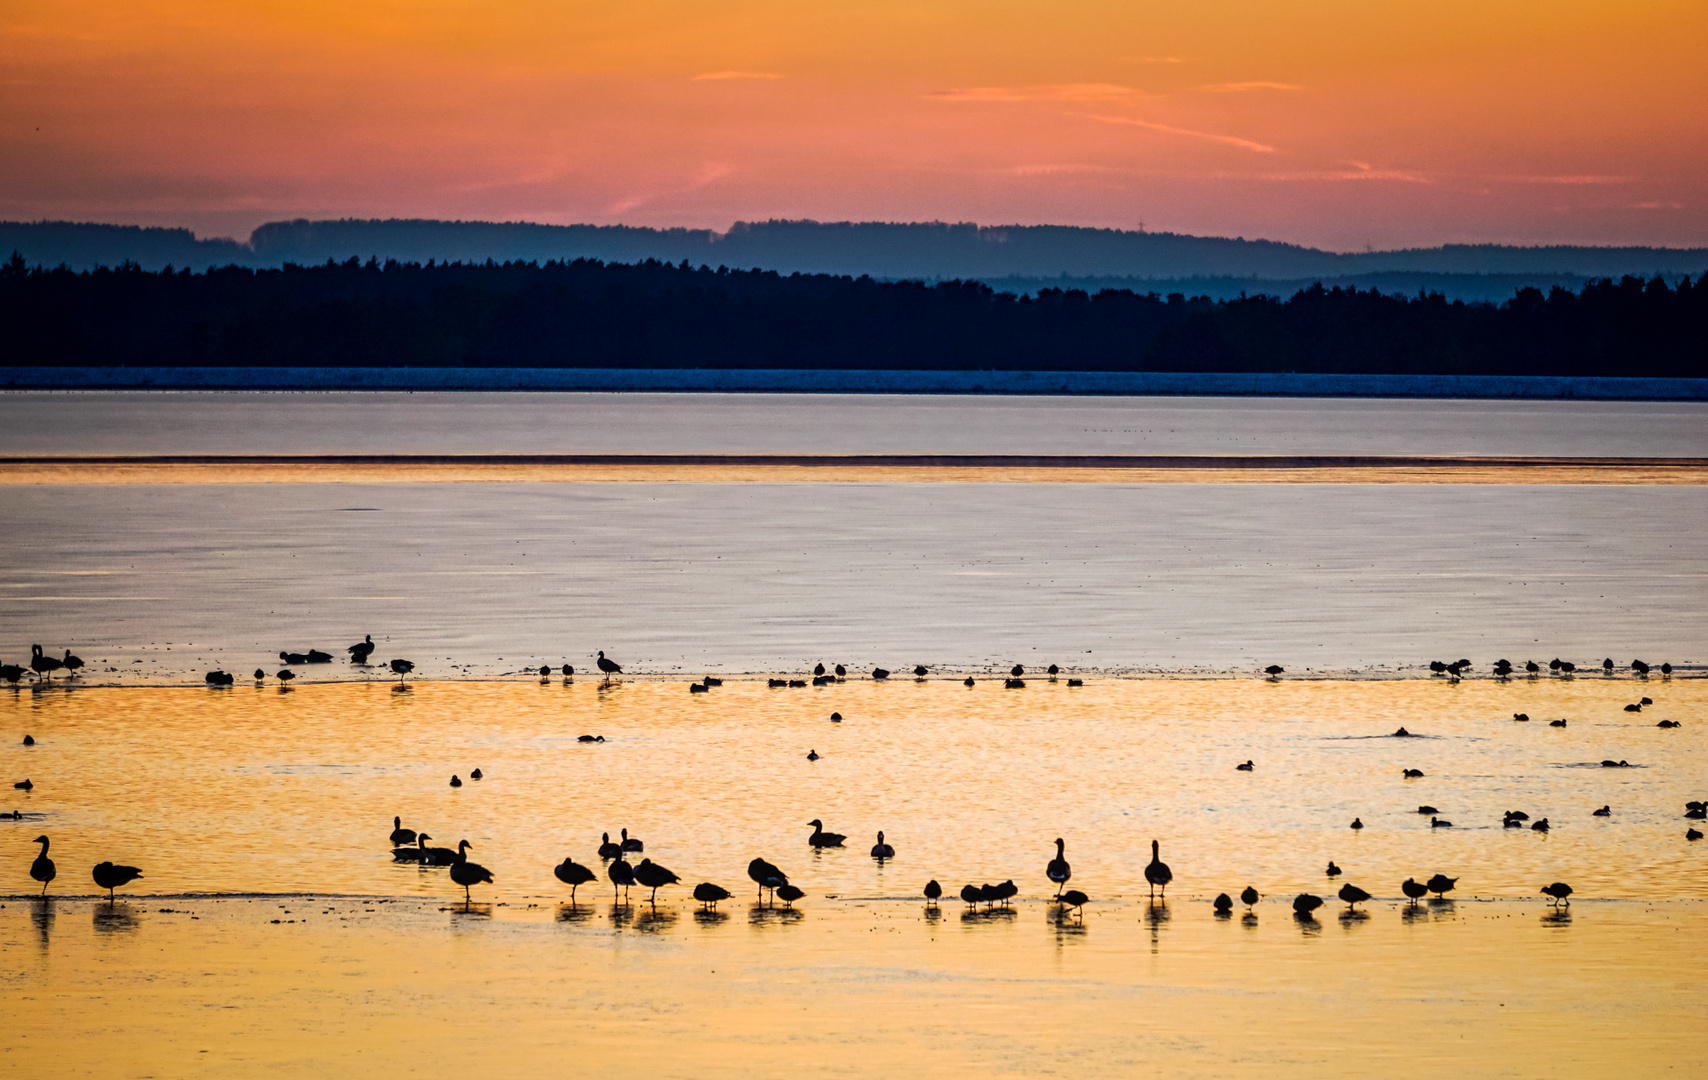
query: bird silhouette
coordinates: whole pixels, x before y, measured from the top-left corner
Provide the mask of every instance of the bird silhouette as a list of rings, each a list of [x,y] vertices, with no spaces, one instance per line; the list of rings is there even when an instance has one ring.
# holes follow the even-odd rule
[[[426,864],[429,858],[426,841],[431,839],[430,835],[421,832],[414,837],[414,846],[402,846],[395,848],[392,853],[395,862]]]
[[[966,902],[971,905],[977,905],[984,897],[978,885],[966,884],[960,890],[960,897]]]
[[[1610,805],[1604,805],[1603,807],[1593,812],[1592,816],[1607,817],[1611,817],[1611,812]]]
[[[62,668],[62,661],[55,657],[44,655],[40,644],[34,644],[32,648],[32,658],[30,664],[31,669],[39,676],[51,679],[52,673]]]
[[[1010,676],[1016,678],[1023,676],[1025,672],[1023,665],[1017,663],[1010,669]]]
[[[846,677],[846,667],[840,663],[834,666],[834,673],[837,678],[841,679]]]
[[[610,840],[609,833],[602,833],[602,841],[596,852],[602,860],[608,860],[620,858],[622,853],[621,845]]]
[[[1360,818],[1355,818],[1350,827],[1355,830],[1360,830],[1364,828],[1364,826]]]
[[[1426,883],[1426,887],[1429,892],[1434,892],[1440,897],[1444,897],[1446,893],[1453,890],[1459,878],[1449,878],[1442,874],[1436,873]]]
[[[404,685],[405,676],[414,670],[414,662],[404,659],[392,659],[389,665],[391,670],[395,673],[399,675],[400,682],[399,683],[400,687]]]
[[[1058,899],[1061,904],[1075,909],[1076,914],[1082,914],[1083,906],[1089,899],[1087,895],[1079,890],[1075,889],[1063,892]]]
[[[1058,885],[1058,899],[1061,894],[1061,890],[1071,878],[1072,874],[1071,866],[1065,858],[1065,841],[1061,838],[1057,838],[1055,842],[1056,846],[1056,856],[1047,863],[1046,870],[1046,876],[1049,880]]]
[[[92,873],[93,879],[98,887],[109,890],[109,902],[112,902],[115,889],[142,877],[142,871],[136,867],[115,864],[109,861],[104,861],[94,866]]]
[[[394,828],[389,838],[391,843],[399,846],[415,843],[417,834],[414,830],[406,829],[401,826],[401,816],[394,816]]]
[[[1248,885],[1240,892],[1240,900],[1249,908],[1254,906],[1261,896],[1254,887]]]
[[[1157,888],[1161,888],[1165,899],[1167,885],[1171,882],[1173,874],[1170,868],[1159,859],[1159,842],[1153,839],[1152,844],[1153,853],[1151,862],[1145,867],[1144,874],[1147,881],[1152,887],[1152,895],[1154,896]]]
[[[1247,762],[1235,766],[1237,771],[1247,771],[1249,772],[1254,770],[1254,764],[1252,760],[1248,759]]]
[[[68,677],[75,676],[76,672],[85,666],[84,661],[79,657],[73,655],[69,649],[66,649],[65,654],[61,662],[62,667],[68,672]]]
[[[41,844],[41,850],[30,866],[30,877],[34,880],[42,883],[42,894],[45,895],[48,884],[57,876],[55,863],[48,856],[50,841],[46,834],[38,837],[32,842]]]
[[[477,767],[471,771],[470,776],[472,780],[478,781],[483,779],[484,773]]]
[[[1339,899],[1346,902],[1350,910],[1354,910],[1357,903],[1371,900],[1371,895],[1366,891],[1350,883],[1342,884],[1338,892]]]
[[[885,842],[885,834],[880,830],[877,834],[877,842],[872,848],[870,853],[872,857],[881,860],[893,858],[895,854],[894,848]]]
[[[1574,891],[1570,885],[1562,882],[1555,882],[1541,888],[1540,893],[1552,897],[1554,906],[1558,907],[1562,903],[1569,907],[1569,897]]]
[[[809,749],[809,753],[806,756],[807,760],[812,761],[820,760],[821,755],[816,754],[816,749]]]
[[[295,653],[284,651],[280,651],[278,655],[282,662],[288,664],[295,664],[299,665],[308,663],[308,656],[304,653]]]
[[[1296,915],[1308,918],[1314,911],[1321,907],[1323,902],[1321,898],[1312,894],[1302,893],[1294,898],[1292,905]]]
[[[1428,890],[1426,886],[1409,877],[1401,886],[1402,893],[1415,905],[1416,901],[1426,895]]]
[[[1403,778],[1421,778],[1425,774],[1419,769],[1408,768],[1403,770],[1402,774]]]
[[[765,888],[771,888],[774,892],[777,887],[788,883],[788,877],[776,866],[761,858],[756,858],[749,862],[748,876],[759,885],[758,896],[762,898]]]
[[[1546,833],[1550,831],[1550,826],[1548,818],[1541,818],[1530,825],[1531,830]]]
[[[824,832],[821,820],[815,819],[808,823],[815,828],[809,839],[809,844],[815,848],[834,847],[841,847],[846,838],[844,834]]]
[[[942,894],[942,889],[939,883],[935,879],[931,879],[924,887],[923,894],[931,904],[935,904]]]
[[[714,908],[717,903],[730,897],[730,893],[718,885],[708,882],[702,882],[694,887],[692,895],[694,899],[708,909]]]
[[[889,678],[890,672],[886,669],[878,667],[873,670],[871,677],[875,680],[883,680]]]
[[[1280,674],[1284,673],[1285,669],[1279,665],[1270,665],[1263,670],[1273,680],[1277,679]]]
[[[1325,872],[1327,876],[1333,877],[1341,875],[1342,870],[1330,859]]]
[[[459,788],[463,786],[463,782],[458,775],[453,774],[448,785],[453,788]]]
[[[554,876],[563,883],[570,886],[572,890],[572,905],[575,899],[575,892],[579,885],[596,879],[595,873],[588,867],[574,862],[573,857],[566,857],[562,862],[553,868]]]
[[[22,665],[8,664],[0,664],[0,678],[12,684],[14,689],[21,680],[26,669]]]
[[[621,840],[619,847],[623,853],[640,853],[644,851],[644,843],[639,837],[630,837],[625,828],[620,830]]]
[[[1453,827],[1453,823],[1449,821],[1432,816],[1430,820],[1430,826],[1433,828],[1449,828]]]
[[[475,884],[484,883],[493,883],[493,876],[486,867],[467,861],[466,849],[473,846],[463,839],[459,844],[458,852],[455,861],[451,864],[449,874],[453,882],[465,888],[465,907],[471,902],[470,887]]]
[[[626,890],[636,882],[632,866],[620,857],[607,866],[607,876],[613,884],[615,902],[618,886]]]
[[[609,681],[610,676],[622,673],[622,667],[614,661],[607,658],[602,650],[597,655],[596,664],[599,669],[606,677],[606,681]]]
[[[1231,897],[1225,893],[1221,893],[1213,900],[1213,908],[1216,914],[1225,916],[1231,913],[1234,903]]]
[[[786,907],[792,907],[793,902],[804,897],[804,892],[791,884],[783,884],[778,886],[773,890],[774,896],[783,900]]]
[[[813,670],[813,675],[816,677],[823,677],[826,673],[826,668],[821,662],[816,664]]]
[[[923,665],[916,665],[913,670],[914,675],[918,678],[924,678],[928,673],[928,669]]]
[[[17,790],[22,790],[27,792],[33,790],[34,784],[28,777],[22,781],[14,783],[13,788]]]
[[[650,859],[644,859],[633,868],[634,880],[642,886],[650,889],[649,902],[655,904],[657,888],[679,882],[678,876],[661,865],[653,863]]]
[[[363,641],[347,647],[346,651],[350,654],[350,661],[354,664],[366,664],[376,647],[372,640],[371,635],[366,635]]]

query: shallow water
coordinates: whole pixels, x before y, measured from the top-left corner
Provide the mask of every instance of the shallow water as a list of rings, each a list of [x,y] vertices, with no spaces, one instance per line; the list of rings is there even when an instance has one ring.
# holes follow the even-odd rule
[[[691,696],[682,682],[417,683],[406,693],[375,685],[54,691],[0,695],[0,762],[35,779],[22,822],[0,822],[0,977],[10,1004],[0,1052],[33,1075],[168,1075],[480,1072],[501,1077],[612,1067],[685,1075],[1124,1074],[1145,1066],[1189,1077],[1419,1068],[1468,1075],[1698,1072],[1708,1058],[1700,943],[1708,928],[1708,847],[1684,840],[1683,800],[1703,797],[1706,681],[1590,677],[1504,683],[1091,680],[1087,685],[897,680],[779,691],[745,680]],[[567,854],[596,868],[599,833],[626,828],[685,883],[618,907],[602,877],[572,905],[550,868]],[[450,845],[463,838],[496,879],[467,911],[444,870],[394,865],[386,841],[393,813]],[[930,912],[916,895],[930,876],[948,886],[1013,878],[1022,891],[1011,911],[971,911],[952,898]],[[755,904],[744,866],[756,854],[777,862],[808,895],[793,912]],[[1062,920],[1042,872],[1059,834],[1089,903],[1082,918]],[[92,898],[87,866],[107,858],[144,868],[112,908]],[[25,870],[44,831],[60,870],[49,902],[30,898]],[[1448,902],[1404,905],[1398,882],[1440,871],[1460,879]],[[1154,837],[1175,874],[1164,904],[1151,905],[1141,871]],[[1216,919],[1207,899],[1251,883],[1266,895],[1252,914]],[[707,879],[734,893],[715,917],[698,913],[686,890]],[[805,842],[810,817],[851,835],[845,848],[814,853]],[[1557,879],[1577,888],[1569,914],[1555,914],[1536,888]],[[1504,809],[1550,817],[1549,834],[1499,827]],[[1331,895],[1341,880],[1377,894],[1353,917]],[[1289,900],[1302,890],[1329,898],[1314,920],[1296,921]],[[882,866],[865,853],[880,827],[898,855]],[[1431,829],[1415,809],[1427,801],[1455,826]],[[452,790],[446,780],[477,765],[486,777]],[[1657,703],[1636,715],[1621,707],[1644,693]],[[1610,753],[1634,767],[1599,768]]]

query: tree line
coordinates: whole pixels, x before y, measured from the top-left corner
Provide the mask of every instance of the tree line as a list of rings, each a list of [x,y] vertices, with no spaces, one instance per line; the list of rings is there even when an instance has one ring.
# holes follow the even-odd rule
[[[133,264],[82,271],[28,266],[17,254],[0,268],[0,355],[5,365],[734,368],[1357,373],[1708,377],[1708,274],[1669,285],[1663,278],[1588,281],[1580,290],[1523,288],[1501,304],[1451,302],[1435,292],[1407,296],[1317,285],[1284,297],[1257,295],[1220,300],[1124,290],[1043,289],[1030,297],[998,292],[974,280],[934,283],[645,262],[415,263],[353,259],[321,265],[148,272]]]

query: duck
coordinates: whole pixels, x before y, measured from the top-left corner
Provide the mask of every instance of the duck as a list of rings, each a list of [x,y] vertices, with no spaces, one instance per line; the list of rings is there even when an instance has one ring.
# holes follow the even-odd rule
[[[376,647],[372,640],[371,635],[365,635],[364,641],[355,644],[346,648],[346,652],[350,654],[351,664],[366,664]]]
[[[1453,823],[1438,817],[1432,816],[1430,820],[1430,824],[1431,828],[1448,828],[1453,827]]]
[[[834,666],[834,675],[838,680],[845,679],[847,672],[845,666],[840,663]]]
[[[1254,764],[1252,760],[1249,759],[1244,763],[1236,765],[1236,771],[1245,771],[1250,772],[1254,770]]]
[[[635,878],[632,866],[620,856],[607,867],[607,875],[613,886],[614,903],[617,896],[617,890],[620,886],[625,891],[635,883]]]
[[[1605,759],[1600,762],[1601,767],[1606,768],[1616,768],[1629,767],[1629,762],[1622,760],[1616,761],[1609,759]]]
[[[1551,897],[1553,901],[1553,905],[1557,907],[1563,903],[1569,907],[1569,897],[1574,891],[1570,885],[1562,882],[1555,882],[1541,888],[1540,892]]]
[[[455,863],[467,842],[463,840],[456,849],[440,847],[422,847],[423,855],[419,862],[425,866],[447,866]]]
[[[1055,841],[1056,847],[1056,856],[1047,863],[1046,870],[1046,877],[1052,882],[1058,884],[1058,898],[1061,893],[1061,888],[1072,878],[1072,871],[1069,863],[1065,858],[1065,841],[1058,837]]]
[[[254,680],[258,683],[264,682],[266,675],[265,669],[258,668],[254,671],[253,676]]]
[[[1443,896],[1448,892],[1453,890],[1459,877],[1449,878],[1442,874],[1436,873],[1426,883],[1427,890],[1435,893],[1439,896]]]
[[[23,779],[25,780],[13,783],[13,788],[17,790],[22,790],[27,792],[33,790],[33,782],[28,778]]]
[[[923,665],[916,665],[912,671],[916,678],[924,678],[928,673],[927,667]]]
[[[471,780],[480,781],[484,775],[481,769],[477,767],[471,771],[470,776]]]
[[[1640,713],[1642,709],[1642,705],[1637,703],[1632,703],[1624,706],[1623,711],[1627,713]]]
[[[1413,878],[1409,878],[1401,884],[1401,892],[1415,905],[1417,900],[1425,896],[1428,890],[1424,884],[1417,883]]]
[[[1662,720],[1657,723],[1656,727],[1662,729],[1670,729],[1680,726],[1679,721],[1669,720]]]
[[[309,663],[307,654],[301,653],[293,653],[285,651],[280,651],[278,655],[282,663],[298,665]]]
[[[463,786],[463,782],[458,775],[453,774],[449,782],[449,786],[453,788],[459,788]]]
[[[885,842],[885,834],[880,830],[877,834],[877,842],[872,848],[870,853],[872,857],[881,860],[895,857],[894,847]]]
[[[1567,726],[1567,718],[1561,718],[1561,719],[1550,721],[1548,726],[1559,728],[1563,728]]]
[[[1519,810],[1511,810],[1504,813],[1504,817],[1520,822],[1529,820],[1530,816],[1526,812]]]
[[[108,860],[95,865],[92,872],[93,879],[97,886],[109,891],[109,903],[113,901],[114,890],[142,877],[142,872],[138,867],[114,864]]]
[[[1336,865],[1331,858],[1328,864],[1325,872],[1326,876],[1333,877],[1341,875],[1343,872],[1341,868]]]
[[[968,676],[963,681],[963,685],[969,687],[973,687],[976,685],[975,680],[972,676]]]
[[[288,669],[282,669],[277,673],[276,677],[281,683],[286,685],[295,678],[295,673]]]
[[[1082,678],[1070,677],[1067,681],[1067,686],[1071,688],[1083,687],[1084,683]]]
[[[331,655],[325,652],[311,648],[306,655],[306,662],[311,664],[324,663],[330,663],[334,659]]]
[[[887,679],[890,675],[889,671],[881,667],[877,667],[872,670],[871,679],[880,681]]]
[[[816,749],[809,749],[809,753],[806,755],[806,759],[810,761],[816,761],[822,757],[816,753]]]
[[[1301,893],[1294,898],[1292,905],[1296,915],[1307,918],[1316,910],[1321,907],[1323,902],[1321,898],[1312,894]]]
[[[554,876],[561,882],[572,887],[572,905],[575,899],[575,891],[580,884],[596,880],[596,874],[588,867],[574,862],[573,857],[566,857],[562,862],[553,868]]]
[[[1261,898],[1261,894],[1253,887],[1248,885],[1240,892],[1240,899],[1250,910]]]
[[[994,894],[997,900],[1006,906],[1011,899],[1018,894],[1018,887],[1012,879],[1008,879],[994,887]]]
[[[578,736],[577,742],[582,743],[601,743],[605,741],[603,736],[596,736],[589,733]]]
[[[843,715],[838,711],[833,711],[830,715],[830,721],[839,723],[843,721]]]
[[[1058,676],[1060,670],[1058,665],[1051,663],[1046,670],[1046,674],[1053,680]]]
[[[455,861],[451,864],[449,874],[453,882],[465,888],[465,905],[471,902],[470,887],[475,884],[493,883],[493,876],[487,868],[468,861],[466,857],[466,849],[473,846],[463,839],[460,843]]]
[[[1011,677],[1005,679],[1004,683],[1005,689],[1017,689],[1024,688],[1026,684],[1023,679]]]
[[[1503,818],[1503,828],[1519,828],[1523,827],[1523,820],[1513,816],[1509,811]]]
[[[824,677],[827,673],[825,666],[821,662],[816,664],[812,673],[815,677]]]
[[[608,860],[620,858],[622,853],[621,845],[610,840],[608,832],[602,834],[602,841],[596,852],[602,860]]]
[[[405,678],[414,668],[414,662],[404,659],[392,659],[389,664],[390,670],[399,675],[399,685],[403,687]]]
[[[930,879],[923,888],[923,894],[930,904],[934,905],[940,898],[942,894],[942,888],[936,879]]]
[[[1692,827],[1687,829],[1686,838],[1689,841],[1700,840],[1704,835],[1701,831]]]
[[[1160,860],[1159,853],[1159,841],[1152,839],[1152,861],[1145,867],[1144,874],[1147,881],[1152,887],[1153,897],[1157,888],[1161,888],[1165,899],[1166,887],[1172,880],[1172,872],[1168,865]]]
[[[644,851],[644,842],[637,837],[630,837],[625,828],[620,830],[621,841],[619,846],[621,851],[625,853],[640,853]]]
[[[1350,883],[1342,884],[1338,892],[1339,899],[1346,902],[1350,910],[1354,910],[1357,903],[1370,900],[1372,896],[1368,892]]]
[[[1393,737],[1411,737],[1411,734],[1403,725],[1393,733]]]
[[[1440,811],[1436,807],[1426,804],[1418,807],[1416,812],[1420,815],[1427,815],[1438,814]]]
[[[779,886],[788,884],[788,877],[776,866],[761,858],[756,858],[750,861],[748,868],[748,876],[760,886],[758,894],[761,898],[765,889],[770,887],[774,891]]]
[[[205,673],[204,682],[212,687],[226,687],[234,684],[234,677],[222,670],[216,670]]]
[[[401,827],[401,816],[394,816],[394,828],[389,837],[391,843],[401,846],[410,844],[415,842],[417,837],[416,831]]]
[[[1530,825],[1531,830],[1546,833],[1550,830],[1549,820],[1546,818],[1541,818]]]
[[[1233,907],[1233,900],[1227,893],[1222,893],[1217,895],[1213,902],[1213,908],[1216,914],[1220,916],[1230,915]]]
[[[1604,805],[1603,807],[1597,810],[1593,811],[1592,816],[1605,817],[1611,817],[1611,812],[1610,805]]]
[[[27,747],[34,746],[36,742],[32,735],[26,734],[22,740],[22,745]]]
[[[45,834],[36,838],[33,842],[41,845],[41,850],[31,864],[29,872],[32,879],[42,883],[42,895],[45,895],[48,884],[58,875],[55,864],[48,856],[50,840]]]
[[[1410,768],[1402,770],[1402,777],[1407,779],[1416,778],[1421,778],[1425,775],[1422,770]]]
[[[819,819],[814,819],[808,823],[815,828],[809,839],[809,844],[815,848],[834,847],[841,847],[846,838],[844,834],[840,834],[825,832]]]
[[[26,669],[22,665],[8,664],[0,664],[0,678],[16,686],[21,680]]]
[[[1527,661],[1525,665],[1526,672],[1531,675],[1535,675],[1539,673],[1541,667],[1533,661]]]
[[[714,688],[723,686],[723,679],[708,675],[703,677],[702,684],[708,688]]]
[[[713,883],[703,882],[694,887],[692,894],[693,898],[700,903],[704,909],[715,909],[716,903],[729,898],[731,894],[725,889]]]
[[[1513,720],[1517,722],[1528,722],[1530,718],[1527,713],[1515,712],[1513,715]]]
[[[1017,663],[1010,669],[1010,676],[1016,678],[1022,677],[1025,673],[1023,665]]]
[[[1350,828],[1357,830],[1361,830],[1365,827],[1360,818],[1355,817],[1354,821],[1351,823]]]
[[[643,859],[633,870],[634,881],[651,890],[648,902],[656,904],[656,893],[658,888],[680,882],[678,876],[666,868],[647,859]]]
[[[702,684],[697,682],[690,684],[689,691],[691,694],[698,693],[704,693],[708,692],[708,688]]]
[[[806,895],[803,891],[791,884],[781,884],[773,890],[774,896],[783,900],[786,907],[792,907],[793,902],[802,898]]]

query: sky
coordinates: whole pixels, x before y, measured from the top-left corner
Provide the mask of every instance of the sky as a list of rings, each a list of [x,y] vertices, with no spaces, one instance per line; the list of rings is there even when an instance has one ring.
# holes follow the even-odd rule
[[[1700,0],[1385,3],[1356,0],[1012,3],[1007,0],[819,3],[808,0],[575,2],[571,0],[8,0],[0,6],[0,220],[56,219],[189,226],[202,235],[244,236],[258,223],[287,217],[419,217],[726,228],[733,221],[785,218],[1083,225],[1278,239],[1345,251],[1464,242],[1708,245],[1708,4]]]

